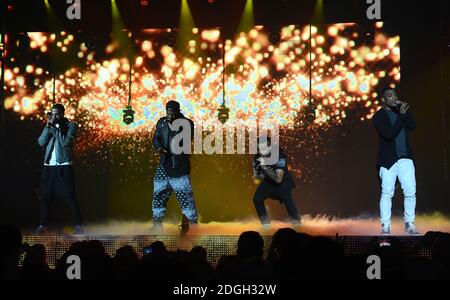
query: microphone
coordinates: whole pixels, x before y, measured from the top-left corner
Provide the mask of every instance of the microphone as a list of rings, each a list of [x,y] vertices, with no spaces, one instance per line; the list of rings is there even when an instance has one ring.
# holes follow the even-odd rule
[[[261,168],[261,164],[259,160],[256,160],[255,163],[255,167],[254,165],[255,170],[259,171]]]
[[[46,112],[47,122],[46,126],[49,128],[54,126],[54,124],[49,121],[52,119],[52,114],[53,113],[49,112],[47,114]]]
[[[397,99],[395,103],[393,108],[397,111],[399,111],[401,106],[403,103],[403,102]]]

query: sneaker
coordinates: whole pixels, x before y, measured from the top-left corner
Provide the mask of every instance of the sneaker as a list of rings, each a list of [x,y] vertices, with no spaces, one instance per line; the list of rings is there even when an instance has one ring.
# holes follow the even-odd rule
[[[267,230],[271,229],[271,223],[263,223],[261,224],[263,229],[263,230]]]
[[[48,233],[48,230],[46,226],[40,225],[33,231],[34,234],[39,235],[43,235]]]
[[[74,234],[76,235],[80,235],[84,233],[83,229],[82,229],[81,225],[76,225],[78,226],[75,226],[74,230]]]
[[[382,224],[382,228],[381,233],[383,235],[390,235],[391,233],[391,226],[387,224]]]
[[[420,235],[420,234],[417,229],[414,223],[415,222],[409,222],[405,223],[405,232],[406,232],[411,235]]]
[[[299,227],[303,225],[300,219],[296,220],[291,220],[291,223],[293,227]]]
[[[156,222],[154,222],[152,228],[151,226],[150,233],[153,235],[161,235],[163,232],[163,227],[162,223]]]

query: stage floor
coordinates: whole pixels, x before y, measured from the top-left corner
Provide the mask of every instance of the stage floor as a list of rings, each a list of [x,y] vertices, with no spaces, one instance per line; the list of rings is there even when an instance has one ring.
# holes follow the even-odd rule
[[[117,249],[126,245],[132,246],[142,256],[142,248],[149,245],[155,241],[162,241],[170,251],[183,250],[189,251],[196,246],[202,246],[207,249],[209,260],[214,266],[222,256],[236,253],[237,243],[240,233],[247,231],[258,231],[263,237],[265,241],[265,249],[266,255],[273,235],[280,228],[292,227],[289,223],[279,222],[272,222],[271,229],[263,229],[257,220],[220,223],[216,222],[208,223],[202,223],[189,231],[188,235],[181,237],[177,222],[164,223],[164,231],[162,235],[150,235],[151,222],[112,221],[104,224],[86,224],[84,228],[86,234],[80,235],[73,235],[70,228],[52,230],[46,235],[39,236],[30,234],[24,234],[24,242],[31,244],[43,244],[47,250],[47,259],[50,266],[54,267],[58,258],[76,241],[91,240],[98,240],[102,242],[108,254],[114,255]],[[340,219],[325,217],[314,217],[302,216],[303,225],[295,228],[296,231],[316,236],[328,236],[335,239],[338,234],[346,255],[361,254],[365,252],[370,241],[375,236],[379,236],[380,226],[378,220],[371,218]],[[418,216],[416,221],[419,231],[423,234],[430,231],[450,232],[450,223],[445,216],[438,214]],[[394,218],[392,236],[399,238],[406,251],[418,246],[421,236],[410,236],[405,234],[403,228],[403,220]],[[428,249],[418,249],[421,256],[429,257]]]
[[[302,215],[302,225],[295,230],[311,235],[334,236],[337,234],[351,236],[367,236],[378,235],[381,229],[378,218],[372,217],[366,217],[348,218],[344,219],[325,216],[312,217],[308,215]],[[272,221],[272,226],[268,229],[263,229],[258,220],[254,218],[250,218],[245,220],[237,220],[230,222],[203,222],[200,219],[200,224],[190,230],[188,235],[213,236],[237,236],[246,231],[257,231],[262,235],[273,235],[279,228],[292,227],[289,222]],[[87,235],[122,235],[127,236],[150,235],[151,221],[126,221],[110,221],[102,223],[89,223],[84,225],[84,230]],[[416,220],[416,224],[420,232],[424,234],[429,231],[450,232],[450,218],[440,213],[435,213],[426,215],[422,214],[418,214]],[[168,220],[164,225],[164,235],[179,235],[178,225],[180,224],[180,220]],[[404,224],[402,219],[398,218],[392,219],[392,234],[398,236],[406,235],[404,231]],[[56,235],[72,234],[72,228],[50,228],[52,233]]]

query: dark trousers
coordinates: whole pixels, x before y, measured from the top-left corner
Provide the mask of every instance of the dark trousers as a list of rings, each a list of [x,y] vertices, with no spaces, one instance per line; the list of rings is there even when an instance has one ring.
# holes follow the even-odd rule
[[[75,184],[73,168],[72,166],[44,166],[41,181],[41,190],[42,196],[40,214],[40,225],[48,225],[48,216],[51,205],[54,199],[61,199],[65,201],[70,208],[72,213],[75,225],[81,225],[81,217],[80,208],[76,197],[75,188]]]
[[[296,222],[300,221],[300,217],[296,207],[292,198],[292,187],[285,185],[277,186],[273,186],[267,183],[263,182],[258,187],[254,195],[253,201],[259,218],[262,224],[266,224],[270,223],[264,203],[265,200],[269,198],[276,200],[278,200],[284,204],[290,217],[292,222]]]

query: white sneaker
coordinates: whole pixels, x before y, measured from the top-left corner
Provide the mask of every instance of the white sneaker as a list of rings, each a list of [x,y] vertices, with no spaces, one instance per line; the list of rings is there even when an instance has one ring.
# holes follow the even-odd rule
[[[163,232],[163,225],[160,223],[154,223],[150,230],[150,234],[155,235],[161,235]]]
[[[76,226],[75,226],[74,230],[74,234],[76,235],[80,235],[84,234],[84,231],[82,227],[80,226],[82,225],[78,225]]]
[[[32,232],[36,235],[44,235],[48,233],[48,230],[46,226],[40,225]]]
[[[271,223],[265,223],[261,224],[263,230],[267,230],[271,229]]]
[[[417,229],[414,223],[415,222],[409,222],[405,223],[405,232],[406,232],[411,235],[420,235],[420,234]]]
[[[383,235],[390,235],[391,233],[391,226],[388,224],[382,224],[382,228],[381,233]]]

